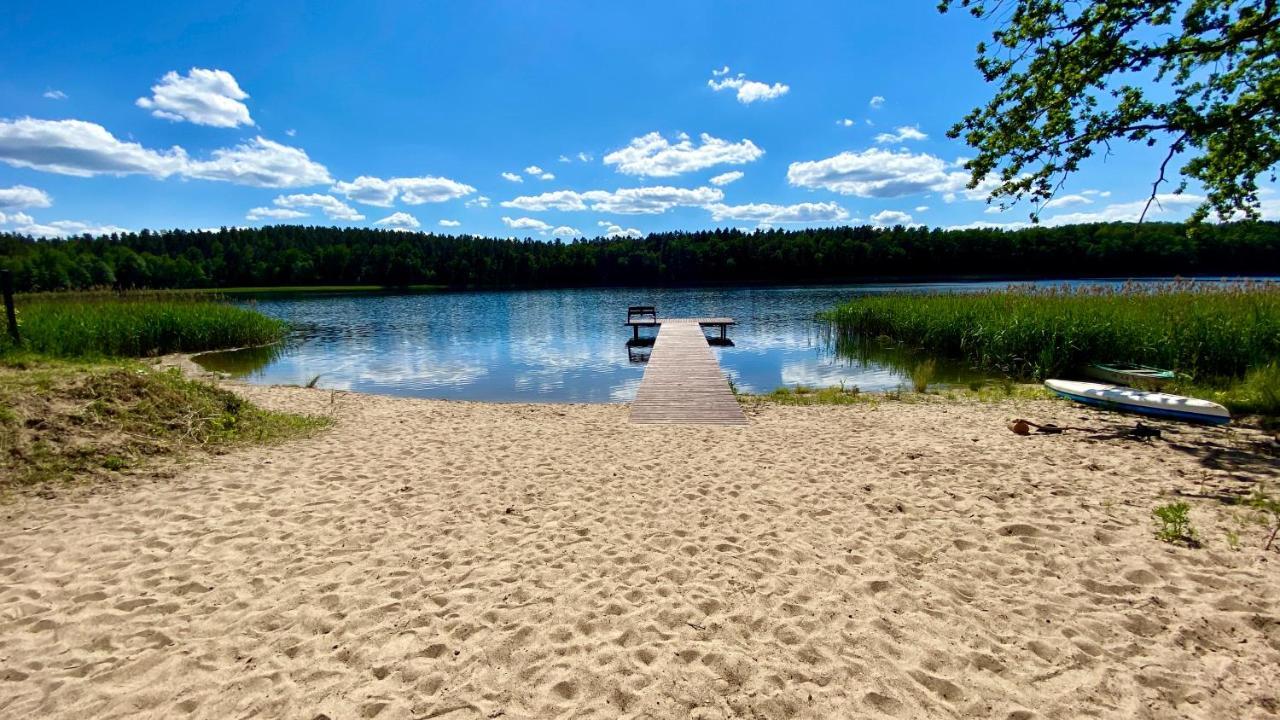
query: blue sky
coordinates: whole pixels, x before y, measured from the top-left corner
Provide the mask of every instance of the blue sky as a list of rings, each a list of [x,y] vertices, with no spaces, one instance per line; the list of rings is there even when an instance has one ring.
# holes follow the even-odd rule
[[[991,93],[973,66],[975,44],[992,29],[964,13],[937,14],[933,3],[383,3],[306,5],[292,2],[72,3],[10,2],[0,39],[0,229],[49,235],[108,229],[206,228],[288,223],[414,228],[426,231],[543,238],[725,227],[919,223],[934,226],[1025,222],[1029,206],[991,214],[981,194],[964,192],[966,146],[945,137],[947,127]],[[1145,148],[1121,147],[1110,158],[1093,160],[1060,191],[1060,204],[1042,213],[1044,223],[1136,218],[1159,159]],[[1196,202],[1192,196],[1165,203],[1160,219],[1184,218]]]

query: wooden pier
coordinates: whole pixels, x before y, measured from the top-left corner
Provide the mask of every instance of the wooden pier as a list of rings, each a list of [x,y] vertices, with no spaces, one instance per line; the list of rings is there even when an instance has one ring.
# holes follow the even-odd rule
[[[720,368],[702,328],[706,326],[718,327],[723,341],[727,326],[735,324],[731,318],[685,318],[657,320],[644,320],[642,326],[659,328],[647,366],[630,411],[630,422],[634,424],[689,424],[746,425],[747,421]],[[628,324],[638,336],[638,324],[629,317]]]

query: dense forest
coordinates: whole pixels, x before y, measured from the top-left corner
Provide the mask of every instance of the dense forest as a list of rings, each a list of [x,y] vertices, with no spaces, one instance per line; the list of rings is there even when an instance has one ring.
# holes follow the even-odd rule
[[[644,238],[602,238],[569,242],[482,238],[355,228],[285,226],[207,231],[178,230],[50,240],[0,234],[0,267],[12,269],[19,291],[48,291],[97,287],[136,288],[190,288],[318,284],[443,285],[458,287],[672,285],[833,282],[882,277],[1032,276],[1065,277],[1280,274],[1280,222],[1187,226],[1175,223],[1097,224],[1012,230],[844,227],[746,232],[731,229],[653,234]]]

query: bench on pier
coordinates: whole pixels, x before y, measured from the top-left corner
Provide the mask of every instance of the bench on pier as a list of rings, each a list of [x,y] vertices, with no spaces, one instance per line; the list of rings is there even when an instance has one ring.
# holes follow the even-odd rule
[[[630,306],[628,310],[627,319],[624,325],[633,329],[633,339],[640,339],[639,330],[643,327],[658,327],[662,325],[663,321],[657,318],[655,306]],[[735,319],[728,317],[703,317],[701,318],[688,318],[668,319],[667,322],[696,323],[701,327],[714,327],[719,329],[719,341],[727,345],[727,328],[736,324]]]

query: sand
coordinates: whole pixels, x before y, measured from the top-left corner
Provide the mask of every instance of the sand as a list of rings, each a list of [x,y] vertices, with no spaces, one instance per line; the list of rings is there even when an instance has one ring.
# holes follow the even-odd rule
[[[0,716],[8,718],[729,718],[1076,718],[1270,718],[1280,711],[1280,553],[1261,551],[1262,527],[1243,526],[1237,552],[1224,539],[1241,512],[1212,499],[1192,498],[1192,516],[1208,545],[1194,550],[1155,541],[1149,512],[1175,493],[1241,492],[1260,479],[1280,480],[1272,438],[1257,431],[1177,427],[1153,443],[1067,435],[1016,437],[1004,427],[1013,416],[1106,428],[1133,421],[1050,401],[757,408],[747,428],[631,427],[624,405],[500,405],[407,400],[291,388],[245,388],[245,394],[274,407],[335,414],[337,426],[314,438],[207,458],[156,477],[14,500],[0,510]]]

